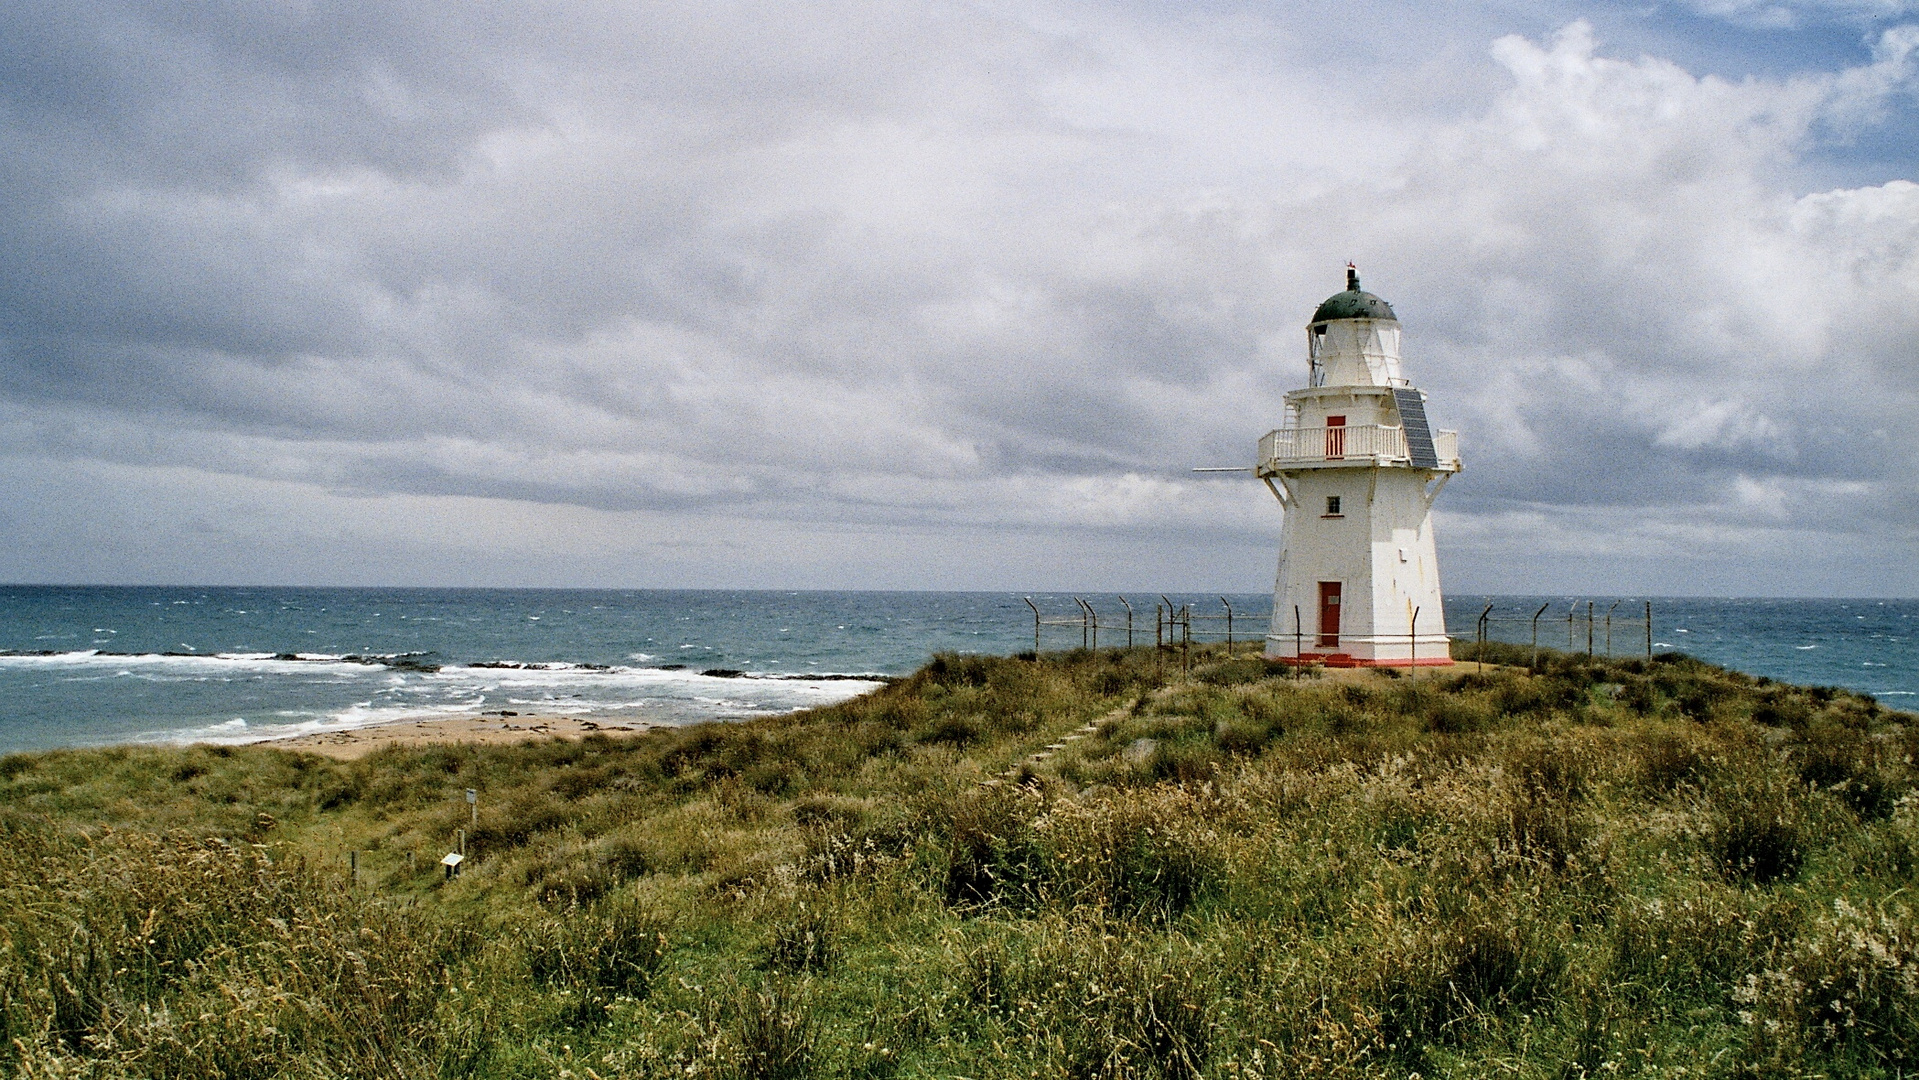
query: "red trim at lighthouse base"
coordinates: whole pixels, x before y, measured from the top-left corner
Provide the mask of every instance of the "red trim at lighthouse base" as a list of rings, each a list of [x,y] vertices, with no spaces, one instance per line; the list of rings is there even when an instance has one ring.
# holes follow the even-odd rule
[[[1271,661],[1291,666],[1304,666],[1317,665],[1333,668],[1390,667],[1440,667],[1453,666],[1454,662],[1450,657],[1384,658],[1361,658],[1342,653],[1305,653],[1297,656],[1268,657]]]

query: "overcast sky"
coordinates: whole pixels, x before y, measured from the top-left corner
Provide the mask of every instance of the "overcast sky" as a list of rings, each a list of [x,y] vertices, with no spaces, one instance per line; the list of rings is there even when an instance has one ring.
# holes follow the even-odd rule
[[[873,2],[159,2],[3,0],[0,40],[0,582],[73,582],[1268,590],[1282,514],[1258,482],[1190,467],[1246,464],[1305,375],[1303,324],[1352,259],[1403,319],[1407,369],[1439,426],[1459,429],[1466,470],[1442,494],[1435,522],[1449,592],[1919,595],[1919,1],[1638,3]]]

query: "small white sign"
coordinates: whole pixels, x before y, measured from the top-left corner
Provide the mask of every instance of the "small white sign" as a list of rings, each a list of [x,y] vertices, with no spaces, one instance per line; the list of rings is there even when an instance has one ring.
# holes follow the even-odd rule
[[[468,804],[477,804],[477,790],[469,788],[465,790],[465,799]]]
[[[456,852],[452,852],[443,857],[440,861],[442,865],[449,867],[455,867],[464,861],[464,856]]]

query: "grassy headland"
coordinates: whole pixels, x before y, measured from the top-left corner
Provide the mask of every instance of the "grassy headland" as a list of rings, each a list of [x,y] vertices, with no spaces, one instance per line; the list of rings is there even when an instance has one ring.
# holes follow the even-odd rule
[[[872,696],[790,717],[525,746],[396,748],[348,763],[270,748],[76,751],[0,757],[0,1062],[26,1076],[918,1077],[1763,1076],[1902,1076],[1919,1056],[1919,795],[1913,794],[1919,721],[1848,692],[1783,686],[1677,657],[1619,663],[1550,655],[1542,669],[1467,666],[1432,677],[1294,678],[1251,655],[1206,651],[1188,675],[1139,650],[1011,659],[944,657]],[[447,883],[435,863],[468,820],[467,787],[482,792],[465,875]],[[1530,659],[1495,646],[1488,661]]]

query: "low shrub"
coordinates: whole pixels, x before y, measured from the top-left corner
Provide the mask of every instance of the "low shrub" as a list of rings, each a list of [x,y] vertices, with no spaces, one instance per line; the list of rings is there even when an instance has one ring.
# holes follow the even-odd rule
[[[1746,976],[1734,991],[1748,1035],[1747,1053],[1759,1070],[1777,1075],[1810,1071],[1824,1055],[1832,1055],[1860,1070],[1889,1070],[1893,1075],[1908,1072],[1919,1057],[1919,923],[1904,905],[1857,906],[1840,898],[1779,956],[1777,965]]]
[[[1157,787],[1146,791],[1116,792],[1102,799],[1058,804],[1033,823],[1035,834],[1045,853],[1041,889],[1058,903],[1089,906],[1111,915],[1170,923],[1217,886],[1222,868],[1190,793]]]
[[[800,1080],[811,1075],[817,1052],[818,1026],[807,995],[795,984],[785,979],[772,979],[760,987],[740,991],[736,1006],[737,1074],[747,1080]]]
[[[1795,876],[1804,862],[1809,844],[1803,809],[1788,785],[1777,777],[1763,774],[1735,776],[1709,790],[1712,797],[1702,811],[1704,846],[1718,868],[1730,879],[1755,885],[1769,885]]]
[[[523,929],[520,950],[526,959],[529,976],[537,983],[572,994],[576,1003],[573,1022],[587,1025],[603,1020],[614,997],[645,998],[669,950],[666,921],[634,900],[624,898],[573,907],[556,918],[533,921]]]
[[[781,920],[775,924],[766,948],[762,966],[769,970],[787,974],[828,971],[838,958],[839,921],[829,910],[800,903],[790,917]]]
[[[1025,789],[997,788],[967,793],[945,805],[946,833],[941,879],[943,896],[948,905],[1029,907],[1040,901],[1043,856],[1033,838],[1033,822],[1041,810],[1038,796]]]

